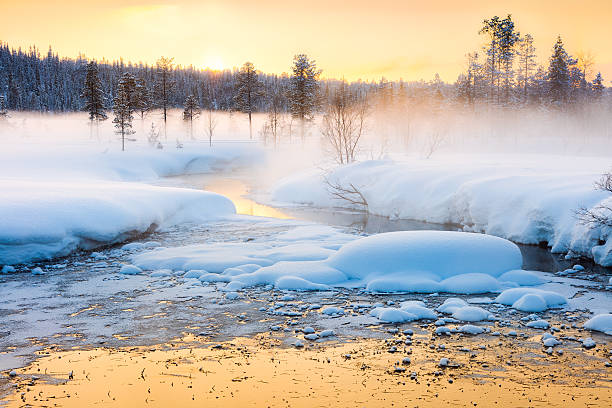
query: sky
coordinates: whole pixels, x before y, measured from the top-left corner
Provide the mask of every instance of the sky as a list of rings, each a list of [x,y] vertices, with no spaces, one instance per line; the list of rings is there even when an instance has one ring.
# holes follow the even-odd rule
[[[540,62],[546,63],[557,35],[562,35],[569,53],[588,53],[595,58],[594,72],[601,71],[607,83],[612,79],[612,39],[612,0],[504,0],[429,0],[375,0],[326,1],[260,0],[121,0],[90,1],[86,0],[0,0],[0,8],[5,16],[0,27],[0,40],[14,47],[35,45],[45,53],[49,45],[62,56],[75,57],[80,53],[90,58],[153,63],[162,55],[172,57],[177,64],[194,66],[198,68],[227,69],[251,60],[260,71],[272,73],[288,72],[295,53],[306,53],[316,60],[325,78],[380,79],[431,80],[437,72],[444,81],[453,81],[465,67],[466,53],[481,49],[485,38],[478,33],[484,18],[511,13],[519,31],[533,34]]]

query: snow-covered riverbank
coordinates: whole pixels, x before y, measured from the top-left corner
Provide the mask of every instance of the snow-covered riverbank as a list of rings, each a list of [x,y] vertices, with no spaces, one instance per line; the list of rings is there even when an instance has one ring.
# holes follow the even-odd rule
[[[246,142],[218,142],[212,148],[203,142],[185,142],[182,149],[170,148],[160,150],[143,143],[131,143],[127,152],[121,152],[118,145],[103,145],[94,142],[48,144],[17,143],[7,144],[0,155],[0,189],[2,196],[0,203],[0,265],[15,264],[66,255],[77,249],[90,249],[101,245],[119,242],[151,230],[183,222],[197,222],[235,214],[234,204],[223,196],[198,190],[157,186],[160,177],[182,174],[228,171],[264,161],[264,152],[254,144]]]
[[[391,161],[369,161],[336,168],[324,176],[334,185],[356,187],[366,200],[370,213],[398,219],[411,219],[429,222],[457,224],[467,231],[474,231],[499,236],[519,243],[536,244],[546,242],[555,253],[571,253],[588,257],[605,266],[612,266],[612,235],[609,228],[591,229],[581,224],[574,213],[581,207],[590,208],[610,200],[609,194],[594,189],[594,184],[611,163],[605,158],[568,158],[540,156],[508,157],[492,156],[443,157],[437,160]],[[333,198],[323,174],[319,169],[291,176],[276,185],[272,192],[272,200],[281,205],[298,204],[322,207],[355,207],[347,201]]]

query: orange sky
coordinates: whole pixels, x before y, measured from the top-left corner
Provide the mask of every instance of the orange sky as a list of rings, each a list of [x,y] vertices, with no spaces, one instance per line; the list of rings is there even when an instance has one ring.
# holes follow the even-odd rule
[[[89,57],[138,61],[153,63],[160,55],[173,56],[178,64],[217,68],[237,66],[250,59],[261,71],[281,73],[288,71],[293,54],[304,51],[317,60],[326,77],[377,79],[383,76],[392,79],[431,79],[437,71],[444,80],[454,81],[464,66],[466,53],[480,48],[483,40],[477,33],[484,18],[512,13],[520,31],[533,34],[541,61],[547,60],[557,33],[562,35],[569,52],[590,51],[596,58],[596,70],[601,70],[607,82],[612,79],[612,0],[585,1],[565,0],[464,0],[375,1],[357,0],[346,1],[238,0],[203,1],[187,0],[103,0],[99,1],[49,0],[0,0],[0,8],[5,16],[0,27],[0,40],[15,46],[26,47],[34,43],[45,52],[49,44],[61,55],[73,57],[80,52]]]

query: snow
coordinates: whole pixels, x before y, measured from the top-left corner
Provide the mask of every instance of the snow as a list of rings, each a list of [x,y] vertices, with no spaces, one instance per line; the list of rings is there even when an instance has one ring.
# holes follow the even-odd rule
[[[475,322],[487,320],[491,320],[493,316],[486,310],[482,308],[473,306],[465,306],[457,308],[452,314],[452,317],[458,320],[471,322]]]
[[[120,268],[119,273],[125,275],[135,275],[143,273],[142,269],[134,265],[124,265]]]
[[[599,314],[593,317],[584,323],[584,328],[591,330],[598,331],[602,332],[608,335],[612,335],[612,314],[608,313],[609,314]]]
[[[526,324],[527,327],[545,330],[547,330],[550,326],[549,322],[545,320],[539,320],[531,321]]]
[[[593,184],[610,166],[605,158],[574,159],[571,165],[556,156],[524,156],[520,157],[468,155],[425,160],[395,161],[386,160],[368,161],[337,167],[326,173],[327,179],[342,185],[356,185],[367,201],[369,213],[395,218],[403,218],[443,224],[452,223],[461,225],[465,230],[481,232],[528,244],[547,242],[554,252],[564,253],[570,251],[576,254],[586,256],[605,266],[612,266],[612,235],[609,228],[591,229],[579,223],[575,216],[575,210],[582,207],[591,208],[612,200],[606,193],[594,189]],[[271,192],[271,199],[278,203],[312,205],[322,207],[351,207],[347,202],[332,198],[328,191],[321,171],[312,170],[301,174],[289,176],[278,183]],[[605,245],[599,245],[599,239],[606,241]]]
[[[381,321],[389,323],[399,323],[408,322],[425,319],[429,319],[432,320],[437,318],[436,314],[433,310],[429,309],[420,301],[408,301],[402,303],[400,308],[377,307],[370,311],[370,315],[371,315],[377,318]]]
[[[261,159],[262,154],[253,144],[235,144],[211,148],[202,143],[186,143],[183,149],[158,150],[142,144],[133,145],[130,151],[122,152],[115,146],[74,142],[56,147],[47,143],[30,150],[21,144],[4,146],[0,156],[0,189],[3,195],[0,204],[0,264],[15,264],[67,255],[78,249],[91,249],[102,245],[120,242],[147,231],[187,222],[201,222],[235,214],[235,208],[230,200],[217,194],[195,190],[159,186],[159,177],[234,168]],[[138,249],[138,245],[127,245],[124,250]],[[145,242],[141,247],[150,248]]]
[[[541,277],[536,271],[516,270],[506,272],[499,277],[499,281],[504,282],[510,282],[515,283],[521,286],[535,286],[543,284],[547,282],[547,280]]]
[[[515,309],[527,312],[535,313],[544,311],[552,307],[557,307],[567,303],[567,299],[563,296],[557,293],[535,288],[511,288],[502,292],[495,300],[498,303],[511,306]]]
[[[327,290],[331,287],[363,287],[372,292],[441,292],[470,294],[500,291],[503,285],[495,278],[522,265],[520,250],[514,244],[501,238],[474,233],[439,231],[408,231],[384,233],[361,238],[340,232],[330,227],[312,225],[296,227],[292,230],[280,232],[267,240],[232,243],[222,242],[190,245],[173,248],[157,248],[134,255],[132,259],[134,264],[145,270],[169,269],[174,270],[202,270],[223,276],[223,280],[249,287],[260,285],[271,285],[280,290]],[[199,275],[201,281],[214,281],[214,275]],[[403,313],[403,319],[410,318]]]
[[[473,325],[467,324],[469,325],[465,325],[458,327],[458,331],[465,334],[477,335],[485,332],[485,329],[481,327]]]

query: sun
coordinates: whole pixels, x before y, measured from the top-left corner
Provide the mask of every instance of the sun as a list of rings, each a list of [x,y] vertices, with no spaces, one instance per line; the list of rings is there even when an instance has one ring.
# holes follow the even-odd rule
[[[205,68],[212,70],[218,71],[222,71],[225,67],[225,66],[221,57],[217,56],[208,56],[204,58],[204,62],[203,64]]]

